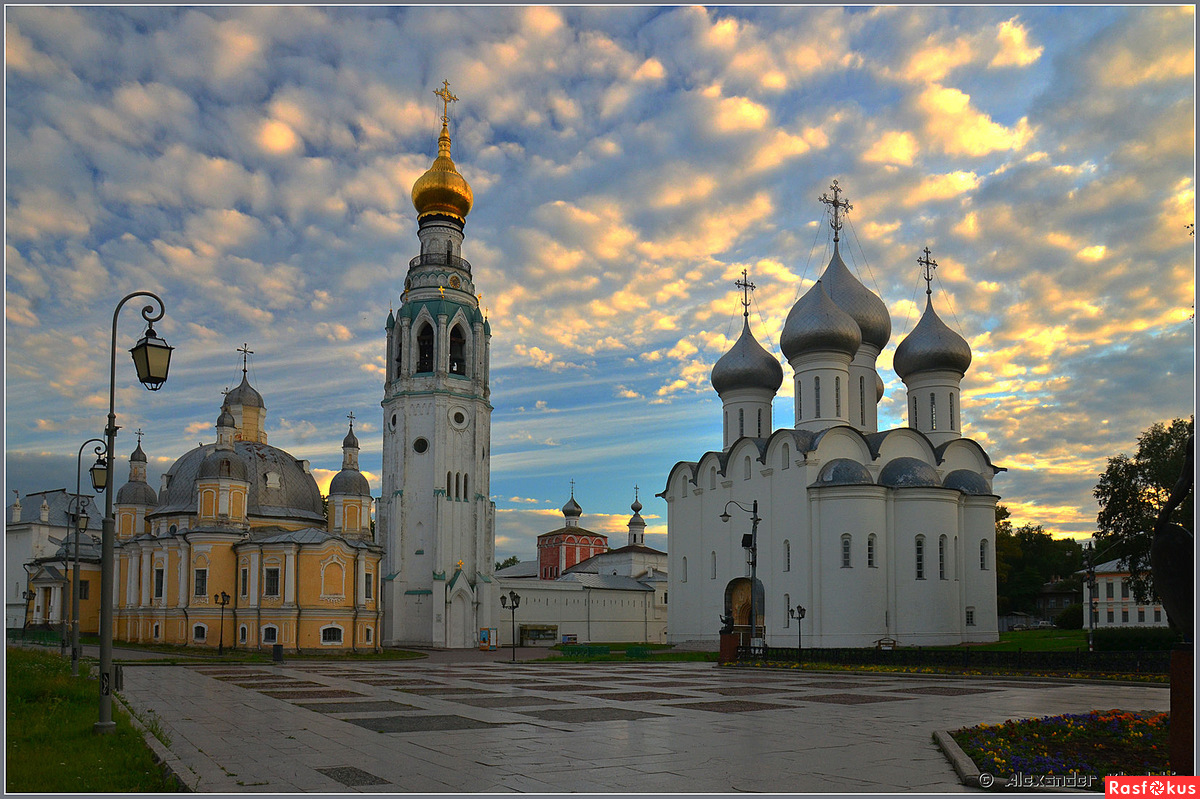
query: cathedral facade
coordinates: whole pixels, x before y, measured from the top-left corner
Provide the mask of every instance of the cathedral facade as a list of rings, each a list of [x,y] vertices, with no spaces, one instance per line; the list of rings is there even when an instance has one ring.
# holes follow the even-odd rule
[[[383,580],[386,611],[384,643],[458,648],[476,646],[480,629],[492,626],[495,508],[490,499],[490,431],[492,406],[489,401],[490,326],[481,313],[469,262],[462,257],[465,222],[473,201],[471,188],[452,163],[448,115],[444,113],[437,158],[411,189],[417,215],[420,252],[409,263],[400,307],[386,321],[387,365],[383,401],[382,491],[377,519],[386,551]],[[437,93],[448,103],[456,99],[445,87]]]
[[[906,387],[907,427],[879,431],[878,406],[885,390],[875,362],[891,336],[891,318],[885,303],[850,273],[839,251],[840,211],[846,207],[835,181],[832,201],[833,255],[821,278],[793,305],[780,336],[780,347],[794,374],[794,425],[775,429],[771,404],[784,379],[781,364],[757,342],[750,330],[747,306],[741,337],[713,367],[710,380],[723,405],[723,448],[673,466],[662,494],[668,505],[670,605],[668,641],[716,641],[723,628],[774,646],[869,646],[887,638],[908,646],[997,641],[993,478],[999,471],[979,444],[961,435],[961,384],[972,358],[968,343],[943,323],[934,309],[930,289],[923,317],[896,349],[893,366]],[[927,284],[936,265],[925,252]]]

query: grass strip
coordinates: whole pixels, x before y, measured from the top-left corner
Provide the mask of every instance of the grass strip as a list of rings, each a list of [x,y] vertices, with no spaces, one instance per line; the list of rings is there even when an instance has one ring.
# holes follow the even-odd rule
[[[70,662],[50,652],[10,647],[6,648],[6,792],[94,793],[177,792],[176,782],[167,778],[131,720],[114,704],[115,732],[101,736],[92,730],[98,714],[98,685],[95,680],[70,675]]]

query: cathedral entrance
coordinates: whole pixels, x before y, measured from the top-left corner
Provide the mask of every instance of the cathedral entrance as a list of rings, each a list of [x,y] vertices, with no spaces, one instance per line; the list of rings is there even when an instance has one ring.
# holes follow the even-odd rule
[[[724,615],[732,620],[732,632],[738,635],[740,646],[750,646],[752,638],[761,638],[765,636],[765,592],[761,579],[755,582],[752,604],[751,599],[751,582],[749,578],[741,577],[730,581],[725,589]],[[756,623],[752,629],[751,623],[751,607],[753,603]]]
[[[473,648],[475,644],[475,632],[471,610],[471,599],[464,593],[456,593],[452,600],[449,615],[449,629],[447,639],[447,646],[451,648]]]

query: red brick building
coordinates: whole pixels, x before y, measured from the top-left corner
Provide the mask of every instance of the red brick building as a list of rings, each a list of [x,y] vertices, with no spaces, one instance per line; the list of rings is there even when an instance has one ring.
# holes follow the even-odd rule
[[[582,561],[609,550],[607,535],[586,530],[578,525],[583,508],[574,500],[573,491],[571,497],[562,510],[564,517],[564,527],[539,535],[537,541],[539,567],[537,572],[540,580],[556,580],[564,571]]]

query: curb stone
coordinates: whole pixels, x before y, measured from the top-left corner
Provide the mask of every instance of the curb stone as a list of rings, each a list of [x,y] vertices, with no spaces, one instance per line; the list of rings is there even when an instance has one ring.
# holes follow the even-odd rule
[[[114,692],[113,696],[125,712],[136,729],[140,731],[155,760],[168,778],[174,781],[182,792],[198,792],[199,776],[194,774],[185,766],[180,758],[160,741],[136,716],[132,711],[130,705],[122,698]],[[185,779],[184,774],[190,774],[193,779]]]
[[[980,784],[982,774],[974,762],[953,739],[949,731],[935,731],[933,735],[934,741],[946,756],[964,786],[988,790],[1007,790],[1011,781],[1008,777],[989,775],[985,782],[990,781],[988,785]],[[1041,793],[1096,793],[1085,789],[1064,787],[1056,788],[1032,786],[1015,789],[1022,792]]]

